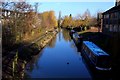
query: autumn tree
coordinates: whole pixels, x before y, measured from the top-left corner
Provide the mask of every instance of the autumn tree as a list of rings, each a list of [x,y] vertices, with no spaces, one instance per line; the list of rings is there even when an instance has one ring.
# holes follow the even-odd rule
[[[62,23],[62,27],[67,28],[69,25],[69,17],[67,16],[65,16],[63,22]]]
[[[49,17],[48,15],[50,26],[50,28],[54,28],[57,27],[57,22],[54,11],[49,11]]]
[[[6,47],[10,48],[14,48],[14,46],[16,46],[17,43],[18,45],[25,42],[30,42],[37,38],[41,35],[45,33],[45,30],[51,30],[49,29],[53,30],[57,25],[57,22],[54,11],[49,11],[41,13],[38,13],[37,9],[39,4],[36,3],[34,6],[29,4],[25,2],[5,2],[3,3],[2,4],[2,11],[3,11],[2,13],[5,11],[7,11],[4,14],[2,14],[2,23],[3,28],[2,29],[2,33],[4,36],[2,37],[3,41],[3,48],[7,48]],[[7,15],[6,13],[7,12]]]
[[[71,13],[69,16],[65,16],[62,23],[62,27],[67,28],[71,28],[73,25],[73,21]]]
[[[54,11],[48,11],[41,13],[41,26],[45,28],[46,29],[55,29],[53,28],[57,27],[57,22]]]
[[[2,30],[3,28],[3,32],[2,32],[4,36],[3,38],[5,42],[3,42],[3,44],[5,43],[7,45],[8,44],[12,45],[10,44],[15,44],[19,42],[22,42],[25,37],[23,36],[27,33],[30,33],[33,28],[33,25],[37,26],[35,25],[37,21],[38,22],[34,12],[33,11],[32,5],[29,4],[25,2],[7,2],[2,4],[2,9],[4,10],[6,10],[10,11],[8,15],[6,16],[4,13],[2,16],[4,21],[2,22],[7,22],[5,23],[7,24],[3,23],[4,28],[3,26]]]
[[[90,25],[91,15],[89,10],[87,9],[84,13],[83,15],[78,14],[74,19],[71,14],[69,16],[65,16],[62,23],[62,27],[69,28],[71,28],[83,26],[89,26]]]

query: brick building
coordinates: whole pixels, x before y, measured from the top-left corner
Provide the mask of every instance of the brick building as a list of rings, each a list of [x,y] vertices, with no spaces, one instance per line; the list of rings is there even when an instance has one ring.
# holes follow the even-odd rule
[[[103,13],[103,17],[102,26],[102,32],[106,33],[107,32],[120,32],[120,0],[116,0],[115,6]]]

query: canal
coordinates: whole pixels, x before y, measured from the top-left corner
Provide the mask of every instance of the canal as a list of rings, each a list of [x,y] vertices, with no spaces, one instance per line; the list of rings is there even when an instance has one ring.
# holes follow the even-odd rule
[[[85,78],[90,79],[91,77],[91,76],[84,63],[83,62],[82,55],[81,57],[80,52],[78,52],[76,47],[73,41],[73,39],[72,41],[69,35],[69,32],[65,30],[61,30],[52,40],[38,55],[34,56],[33,60],[29,61],[31,62],[27,64],[26,69],[26,73],[25,73],[27,78]]]

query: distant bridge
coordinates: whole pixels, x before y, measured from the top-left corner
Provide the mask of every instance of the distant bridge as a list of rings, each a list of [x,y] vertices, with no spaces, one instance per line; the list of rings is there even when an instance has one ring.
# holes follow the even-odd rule
[[[2,15],[1,14],[3,20],[4,19],[10,19],[12,15],[13,18],[13,16],[16,17],[20,17],[22,15],[26,16],[26,18],[28,13],[29,15],[30,11],[28,12],[19,12],[15,10],[13,11],[14,10],[1,9],[0,7],[0,11]]]

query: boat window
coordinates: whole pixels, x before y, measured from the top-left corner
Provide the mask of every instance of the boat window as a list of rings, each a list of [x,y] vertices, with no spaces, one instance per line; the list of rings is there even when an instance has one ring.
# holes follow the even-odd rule
[[[82,48],[85,49],[85,46],[83,44]]]
[[[92,52],[91,55],[91,60],[94,61],[92,62],[96,64],[97,60],[97,56],[95,56]]]

